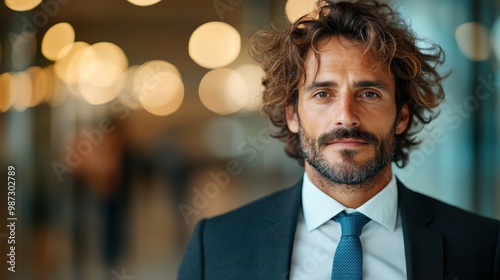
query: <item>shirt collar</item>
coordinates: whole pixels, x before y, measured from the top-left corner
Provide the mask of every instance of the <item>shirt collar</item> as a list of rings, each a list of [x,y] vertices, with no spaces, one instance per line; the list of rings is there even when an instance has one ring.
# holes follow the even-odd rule
[[[311,182],[306,173],[304,175],[302,194],[302,200],[304,219],[308,231],[312,231],[327,222],[333,217],[344,210],[349,213],[352,212],[360,212],[374,221],[382,225],[390,231],[394,231],[396,228],[398,201],[397,186],[394,174],[392,176],[391,180],[386,187],[368,201],[356,209],[351,209],[346,207],[329,196],[322,191]]]

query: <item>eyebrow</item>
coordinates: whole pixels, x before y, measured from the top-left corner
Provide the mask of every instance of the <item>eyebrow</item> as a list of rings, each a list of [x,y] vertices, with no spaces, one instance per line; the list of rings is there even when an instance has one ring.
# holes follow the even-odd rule
[[[307,86],[306,86],[305,90],[308,91],[313,90],[319,88],[333,88],[338,86],[336,82],[330,81],[315,81]]]
[[[390,91],[389,86],[382,82],[378,80],[374,81],[370,80],[365,80],[367,81],[358,81],[354,83],[354,87],[356,88],[367,87],[371,87],[379,89],[385,91]]]
[[[382,82],[378,80],[363,80],[361,81],[355,81],[352,85],[356,88],[371,87],[379,89],[383,91],[390,91],[389,86]],[[314,82],[306,86],[304,90],[309,91],[319,88],[333,88],[338,87],[337,83],[333,81],[314,81]]]

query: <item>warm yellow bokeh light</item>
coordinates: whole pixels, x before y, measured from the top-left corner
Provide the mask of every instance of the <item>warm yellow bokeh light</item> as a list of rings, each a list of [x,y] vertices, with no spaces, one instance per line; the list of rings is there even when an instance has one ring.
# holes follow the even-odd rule
[[[248,91],[248,96],[247,101],[242,110],[247,111],[255,111],[259,109],[261,102],[262,78],[264,73],[261,67],[255,64],[245,64],[235,69],[244,78],[247,85]]]
[[[85,49],[82,54],[79,64],[80,78],[80,82],[88,82],[95,86],[104,87],[110,86],[116,83],[123,71],[127,68],[128,64],[127,58],[122,49],[116,45],[108,42],[99,42]]]
[[[144,63],[136,70],[139,70],[136,79],[146,79],[146,80],[150,78],[157,73],[164,72],[169,72],[173,73],[182,79],[182,78],[179,71],[177,67],[170,63],[163,60],[152,60]],[[148,82],[146,81],[142,81],[146,83]]]
[[[121,48],[112,43],[106,42],[97,43],[91,46],[84,42],[77,42],[70,46],[64,47],[60,52],[66,52],[65,48],[70,48],[69,52],[64,56],[59,56],[55,63],[54,69],[57,76],[68,85],[68,90],[75,95],[80,96],[89,103],[94,105],[106,103],[114,99],[119,93],[119,80],[123,72],[127,68],[128,62],[126,56]]]
[[[491,47],[489,33],[487,28],[481,24],[472,22],[461,24],[456,30],[455,33],[456,40],[459,47],[462,53],[471,60],[476,61],[480,61],[484,60],[488,58],[491,52]]]
[[[197,28],[192,34],[189,41],[189,55],[196,63],[203,67],[212,69],[226,66],[235,60],[239,54],[241,46],[241,40],[240,35],[237,30],[230,25],[223,22],[208,22]]]
[[[159,60],[154,60],[146,62],[139,67],[134,74],[133,79],[133,93],[135,97],[139,100],[145,100],[151,92],[156,92],[162,85],[166,76],[173,74],[177,76],[182,81],[179,70],[175,66],[165,61]]]
[[[10,107],[12,103],[11,90],[11,84],[12,76],[9,72],[5,72],[5,73],[0,74],[0,112],[6,112]]]
[[[93,84],[86,82],[78,84],[78,90],[82,98],[90,104],[95,105],[103,104],[111,101],[119,95],[118,87],[114,85],[102,87],[93,85]]]
[[[12,77],[11,84],[11,96],[13,100],[12,105],[17,111],[21,112],[25,110],[30,105],[32,94],[32,84],[31,79],[29,75],[26,71],[16,72]]]
[[[5,0],[5,5],[11,9],[15,11],[26,11],[31,10],[37,6],[43,1],[41,0]]]
[[[184,95],[178,94],[174,96],[174,97],[169,103],[162,105],[164,106],[155,107],[149,106],[145,104],[142,104],[144,109],[150,113],[159,116],[164,116],[169,115],[173,113],[179,109],[182,103]]]
[[[148,94],[141,95],[140,101],[144,109],[151,113],[156,115],[163,116],[170,114],[174,112],[179,108],[182,103],[184,94],[184,86],[181,80],[178,76],[173,73],[169,72],[165,72],[160,75],[164,77],[155,90],[148,92]]]
[[[61,53],[65,53],[67,54],[59,58],[59,55],[54,65],[54,69],[56,74],[61,80],[69,85],[73,85],[77,84],[80,80],[81,75],[80,70],[80,63],[81,57],[84,52],[89,46],[89,44],[82,42],[76,42],[72,45],[65,46],[61,51]]]
[[[153,114],[163,116],[173,113],[179,108],[182,103],[184,95],[184,86],[177,68],[171,64],[164,61],[151,61],[143,64],[136,70],[133,79],[133,88],[134,94],[141,104],[144,109]]]
[[[208,72],[202,79],[199,86],[199,96],[204,106],[213,112],[222,115],[230,114],[236,112],[244,107],[247,101],[248,95],[248,89],[245,80],[237,71],[225,68],[221,68]]]
[[[73,27],[69,23],[63,22],[55,25],[50,28],[45,34],[42,40],[41,49],[42,54],[48,59],[52,61],[56,60],[58,56],[62,57],[68,53],[60,52],[63,48],[74,43],[75,33]],[[64,49],[67,52],[71,51],[69,47]]]
[[[88,47],[84,49],[79,60],[79,70],[78,93],[89,103],[95,105],[106,103],[118,96],[120,87],[119,80],[122,74],[128,66],[128,61],[122,49],[113,43],[105,42],[100,42]]]
[[[311,12],[316,8],[317,2],[316,0],[288,0],[285,7],[285,11],[288,19],[291,23],[293,23],[302,16],[303,16]]]
[[[122,74],[120,78],[120,85],[118,99],[120,103],[129,108],[134,110],[138,110],[142,108],[142,106],[133,91],[134,85],[133,78],[137,70],[141,66],[134,65],[125,70]]]
[[[161,1],[162,0],[126,0],[129,2],[135,5],[140,6],[148,6],[153,5]]]

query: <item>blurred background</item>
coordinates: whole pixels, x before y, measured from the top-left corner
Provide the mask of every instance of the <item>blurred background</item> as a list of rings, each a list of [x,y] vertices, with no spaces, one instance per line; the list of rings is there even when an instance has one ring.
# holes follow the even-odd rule
[[[249,58],[247,48],[250,37],[258,30],[273,24],[280,28],[314,6],[311,0],[211,0],[207,1],[139,0],[3,0],[0,6],[0,182],[7,182],[8,166],[15,166],[16,192],[16,273],[8,272],[7,256],[9,252],[7,220],[7,183],[0,187],[0,249],[0,279],[174,279],[185,247],[195,223],[200,219],[228,211],[260,197],[293,184],[302,177],[303,169],[284,154],[282,144],[268,136],[273,129],[258,111],[261,69]],[[424,142],[411,156],[409,165],[395,172],[410,188],[482,215],[500,218],[500,74],[500,0],[404,0],[391,2],[420,37],[439,43],[446,53],[446,62],[441,71],[453,73],[444,83],[447,94],[438,119],[418,135]]]

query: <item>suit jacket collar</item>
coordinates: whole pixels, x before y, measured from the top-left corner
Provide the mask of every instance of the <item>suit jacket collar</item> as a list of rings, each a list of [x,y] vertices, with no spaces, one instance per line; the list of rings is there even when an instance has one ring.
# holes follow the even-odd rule
[[[259,279],[288,279],[291,263],[293,245],[299,212],[301,208],[302,179],[294,186],[282,193],[274,202],[263,217],[262,224],[256,232],[257,237],[259,241],[258,269]]]
[[[398,180],[398,200],[403,230],[407,272],[408,279],[443,279],[444,275],[443,260],[444,262],[443,249],[443,237],[441,233],[431,228],[434,217],[431,208],[426,205],[425,201],[422,201],[422,196],[408,189]]]

